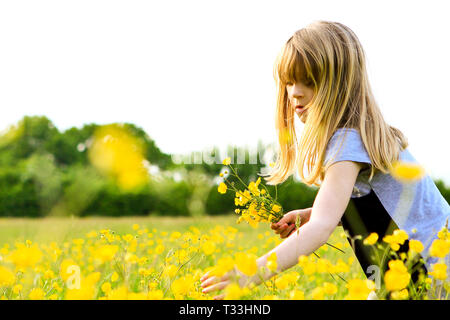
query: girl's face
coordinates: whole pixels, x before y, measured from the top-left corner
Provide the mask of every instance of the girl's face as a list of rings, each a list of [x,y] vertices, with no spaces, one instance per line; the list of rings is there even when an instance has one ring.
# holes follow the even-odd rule
[[[304,108],[311,100],[313,96],[314,91],[313,86],[298,82],[295,83],[291,82],[286,84],[286,88],[290,105],[303,123],[307,122],[306,121],[308,110]]]

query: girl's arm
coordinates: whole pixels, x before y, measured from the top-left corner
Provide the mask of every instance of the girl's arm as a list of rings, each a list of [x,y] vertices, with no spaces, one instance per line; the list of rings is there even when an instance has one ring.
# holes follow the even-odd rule
[[[319,248],[324,245],[338,224],[345,211],[349,201],[356,179],[361,167],[360,163],[349,161],[339,161],[329,167],[313,204],[310,220],[285,240],[272,250],[257,259],[258,267],[266,266],[267,258],[275,251],[277,258],[277,272],[267,271],[261,280],[257,275],[251,278],[240,281],[241,284],[252,282],[256,285],[293,266],[298,263],[298,258],[302,255],[308,255]],[[201,279],[204,293],[223,289],[230,282],[227,276],[217,279],[206,274]]]
[[[276,252],[277,258],[277,262],[280,272],[285,270],[297,264],[299,256],[304,255],[308,255],[319,248],[326,243],[338,224],[346,209],[361,166],[359,163],[350,161],[341,161],[335,163],[328,168],[321,186],[315,199],[309,221],[297,231],[293,233],[285,240],[272,250],[258,259],[258,266],[264,266],[271,253]],[[276,274],[266,275],[269,278]]]

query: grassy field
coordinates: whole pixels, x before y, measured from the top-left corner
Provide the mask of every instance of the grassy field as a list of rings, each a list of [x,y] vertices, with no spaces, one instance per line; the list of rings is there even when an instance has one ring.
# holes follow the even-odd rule
[[[198,279],[206,271],[217,264],[222,257],[234,257],[237,251],[260,256],[282,241],[265,223],[253,228],[244,223],[236,224],[236,216],[227,216],[187,218],[165,217],[87,218],[0,219],[0,268],[9,270],[9,277],[0,275],[4,299],[106,299],[123,298],[136,299],[141,298],[174,299],[210,299],[209,295],[202,294]],[[346,251],[343,253],[326,245],[316,251],[321,260],[311,254],[307,270],[297,265],[249,292],[239,292],[237,297],[244,299],[343,299],[348,293],[345,280],[366,278],[343,234],[342,228],[338,227],[328,242]],[[81,289],[71,289],[67,287],[67,273],[64,269],[68,261],[81,267]],[[340,266],[345,269],[333,269],[340,271],[330,275],[333,266]],[[320,265],[328,265],[321,269]]]

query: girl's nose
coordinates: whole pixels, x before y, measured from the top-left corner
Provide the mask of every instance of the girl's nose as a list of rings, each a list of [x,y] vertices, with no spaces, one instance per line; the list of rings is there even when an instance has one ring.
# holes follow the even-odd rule
[[[302,98],[304,95],[303,91],[301,89],[298,85],[294,85],[292,89],[292,94],[293,98]]]

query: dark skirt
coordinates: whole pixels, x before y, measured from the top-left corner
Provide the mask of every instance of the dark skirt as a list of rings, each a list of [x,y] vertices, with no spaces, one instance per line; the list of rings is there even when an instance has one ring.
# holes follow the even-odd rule
[[[389,257],[380,262],[374,252],[376,246],[366,245],[363,244],[363,240],[371,233],[375,232],[379,235],[378,243],[383,243],[383,236],[392,234],[395,229],[399,229],[386,210],[372,189],[369,194],[358,198],[351,198],[348,206],[341,220],[342,225],[344,229],[350,237],[348,239],[363,270],[368,278],[374,280],[374,273],[377,267],[383,273],[388,270],[388,261],[393,257]],[[412,270],[411,279],[415,285],[421,273],[426,275],[427,270],[420,255],[417,255]],[[399,254],[403,252],[407,253],[409,249],[409,242],[407,239],[397,252]],[[351,240],[358,235],[362,235],[361,239]],[[382,289],[384,280],[380,279]],[[379,253],[383,253],[380,249]]]

